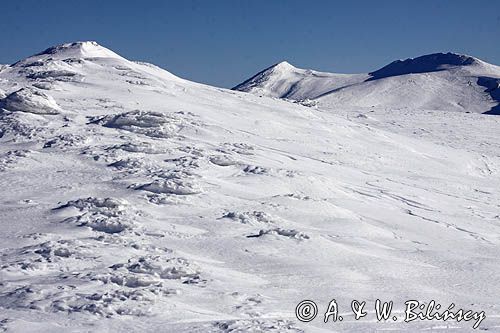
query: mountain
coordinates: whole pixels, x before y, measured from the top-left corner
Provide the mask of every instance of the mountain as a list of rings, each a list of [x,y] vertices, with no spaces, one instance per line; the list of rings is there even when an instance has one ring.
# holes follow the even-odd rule
[[[498,211],[500,179],[500,123],[497,118],[480,114],[448,113],[417,110],[390,112],[378,108],[342,113],[190,82],[149,63],[131,61],[92,41],[59,45],[3,68],[0,78],[0,331],[15,332],[152,332],[319,332],[334,329],[347,332],[386,330],[429,330],[446,325],[468,331],[476,321],[441,323],[426,321],[403,322],[404,302],[409,299],[436,300],[443,305],[486,312],[487,319],[478,323],[481,329],[492,331],[500,324],[498,309],[500,222]],[[357,322],[348,314],[343,321],[323,323],[323,315],[332,298],[338,302],[342,315],[350,312],[351,300],[367,301],[366,310],[373,309],[376,298],[393,302],[397,321],[378,322],[372,312]],[[353,78],[299,70],[283,63],[269,72],[310,82],[323,95],[342,77],[345,85],[374,84],[397,76],[368,81],[369,74]],[[303,300],[314,300],[319,311],[316,319],[305,323],[296,318],[296,307]],[[307,316],[308,310],[300,306],[297,314]],[[493,80],[483,84],[496,91]],[[451,73],[449,68],[431,74]],[[290,90],[284,81],[280,91]]]
[[[268,68],[257,74],[251,78],[233,88],[235,90],[253,93],[259,95],[298,100],[309,98],[312,99],[333,89],[347,86],[367,79],[369,75],[363,74],[355,75],[327,73],[310,70],[296,68],[287,62],[283,61]]]
[[[451,53],[438,53],[405,60],[399,60],[371,73],[350,75],[344,74],[321,73],[278,64],[267,69],[232,89],[268,96],[298,100],[305,99],[315,100],[319,105],[328,108],[369,108],[412,109],[458,111],[496,114],[500,112],[498,87],[500,80],[500,67],[492,65],[473,57]]]
[[[33,56],[18,62],[13,66],[16,66],[36,63],[37,60],[40,63],[48,61],[74,59],[89,58],[113,58],[119,60],[126,60],[112,51],[100,45],[94,41],[86,41],[84,42],[77,42],[58,45],[47,49]]]
[[[478,59],[469,56],[450,53],[436,53],[415,58],[411,58],[404,60],[397,60],[382,68],[374,72],[370,73],[370,80],[374,80],[387,77],[411,74],[421,73],[436,72],[454,68],[469,66],[476,66],[487,65]]]

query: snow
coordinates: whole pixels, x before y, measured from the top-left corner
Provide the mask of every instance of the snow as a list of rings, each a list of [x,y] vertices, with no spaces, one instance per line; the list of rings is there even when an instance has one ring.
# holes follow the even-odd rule
[[[268,68],[242,83],[232,89],[252,93],[259,95],[297,100],[307,99],[312,99],[330,91],[334,89],[346,86],[363,81],[370,77],[366,74],[353,75],[347,74],[336,74],[296,68],[287,62],[283,61]]]
[[[403,75],[408,74],[432,72],[439,71],[462,66],[480,65],[480,60],[470,56],[457,54],[449,52],[450,53],[439,53],[427,55],[415,58],[411,58],[404,60],[397,60],[386,66],[374,72],[370,73],[372,80],[386,77]]]
[[[10,94],[1,100],[0,101],[0,107],[10,111],[18,111],[39,114],[47,114],[52,115],[60,113],[60,109],[55,100],[49,95],[43,92],[33,88],[21,88],[21,89]]]
[[[328,108],[348,108],[352,107],[365,108],[371,107],[392,109],[437,110],[484,113],[496,113],[500,102],[498,86],[496,81],[500,78],[500,67],[492,65],[474,57],[452,53],[437,53],[419,57],[396,61],[376,71],[366,74],[343,74],[323,73],[295,68],[291,65],[283,66],[279,64],[263,71],[233,89],[266,96],[284,98],[298,101],[304,105],[321,106]]]
[[[17,65],[24,64],[28,61],[31,61],[34,57],[38,60],[48,60],[46,59],[56,60],[88,58],[112,58],[121,60],[125,60],[123,58],[112,51],[100,45],[94,41],[85,41],[81,42],[68,43],[48,48],[44,51],[17,64]]]
[[[468,332],[472,322],[377,322],[373,319],[355,321],[349,310],[351,300],[393,300],[396,313],[401,319],[406,299],[415,299],[486,311],[487,318],[479,328],[494,331],[500,327],[498,301],[500,278],[499,246],[500,118],[478,113],[495,106],[491,93],[496,94],[494,65],[458,66],[429,73],[408,74],[367,81],[369,75],[348,76],[295,69],[287,63],[270,70],[282,81],[264,86],[258,95],[212,87],[184,80],[154,66],[129,61],[91,42],[58,46],[0,71],[0,89],[5,92],[0,115],[0,255],[0,330],[19,332],[116,331],[210,332],[301,332],[401,330],[437,330],[449,326]],[[320,315],[309,324],[297,321],[294,308],[302,299],[313,299],[323,311],[334,297],[345,315],[344,322],[324,324]],[[278,98],[296,82],[298,88],[289,98],[316,94],[313,107],[265,96],[269,90]],[[416,80],[413,89],[395,89],[409,79]],[[338,84],[343,95],[324,94]],[[460,113],[456,101],[470,95],[469,105],[463,99]],[[476,85],[475,77],[493,78]],[[57,107],[57,112],[47,112],[47,106]],[[468,76],[473,86],[463,85]]]

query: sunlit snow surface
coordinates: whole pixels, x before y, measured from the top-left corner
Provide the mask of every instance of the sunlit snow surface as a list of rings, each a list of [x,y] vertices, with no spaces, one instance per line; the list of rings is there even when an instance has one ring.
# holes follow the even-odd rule
[[[473,323],[426,321],[402,323],[405,300],[435,301],[487,313],[481,329],[500,330],[500,175],[500,118],[490,115],[430,110],[326,106],[306,107],[292,102],[210,87],[181,79],[155,66],[127,61],[97,44],[68,44],[0,70],[1,113],[0,118],[0,248],[0,331],[34,332],[109,331],[206,332],[312,332],[393,330],[397,331],[436,330],[470,331]],[[355,322],[349,306],[352,299],[367,301],[370,312],[376,299],[393,300],[398,322],[377,323],[374,314]],[[303,299],[314,300],[321,309],[317,319],[303,324],[295,318],[295,306]],[[339,304],[344,321],[324,324],[322,315],[333,297]]]

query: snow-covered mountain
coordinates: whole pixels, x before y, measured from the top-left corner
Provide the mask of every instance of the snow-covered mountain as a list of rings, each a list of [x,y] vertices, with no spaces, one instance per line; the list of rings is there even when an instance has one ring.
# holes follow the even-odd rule
[[[310,99],[327,108],[343,108],[347,107],[362,108],[372,107],[392,109],[416,109],[498,113],[500,101],[500,68],[473,57],[451,53],[437,53],[410,59],[396,61],[376,71],[365,74],[335,74],[299,69],[285,62],[272,66],[232,89],[262,95],[297,100]]]
[[[0,251],[0,331],[29,332],[115,331],[208,332],[327,332],[333,329],[352,331],[441,329],[447,325],[469,331],[474,322],[403,321],[405,300],[435,301],[487,313],[480,327],[492,331],[499,327],[498,288],[500,281],[499,245],[500,123],[497,117],[475,114],[415,110],[384,113],[386,109],[340,113],[307,107],[283,100],[212,87],[187,81],[151,64],[130,61],[91,41],[59,45],[0,70]],[[370,80],[371,75],[348,77],[296,70],[285,63],[277,67],[312,84],[323,95],[342,77],[343,85],[367,85],[397,77]],[[296,320],[295,307],[303,299],[315,300],[321,313],[308,324]],[[376,298],[393,302],[397,321],[377,322],[372,311]],[[344,321],[324,324],[323,314],[333,297],[338,302]],[[367,301],[368,317],[356,321],[350,311],[351,300]],[[459,68],[417,75],[443,75]],[[290,91],[285,81],[279,91]]]
[[[306,99],[313,99],[332,90],[365,81],[370,77],[368,74],[357,74],[357,75],[329,73],[297,68],[285,61],[283,61],[268,68],[260,72],[251,78],[232,89],[252,93],[259,95],[297,100]]]

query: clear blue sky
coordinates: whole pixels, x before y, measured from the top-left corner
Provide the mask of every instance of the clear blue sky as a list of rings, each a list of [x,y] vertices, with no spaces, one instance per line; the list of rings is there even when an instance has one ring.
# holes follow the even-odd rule
[[[56,44],[80,40],[94,40],[129,59],[152,62],[182,77],[222,87],[231,87],[266,67],[282,60],[287,60],[298,67],[344,73],[356,73],[374,70],[394,60],[442,51],[452,51],[469,54],[500,65],[500,0],[477,0],[359,1],[230,0],[194,1],[185,0],[169,1],[93,1],[2,1],[0,7],[0,63],[11,63]]]

